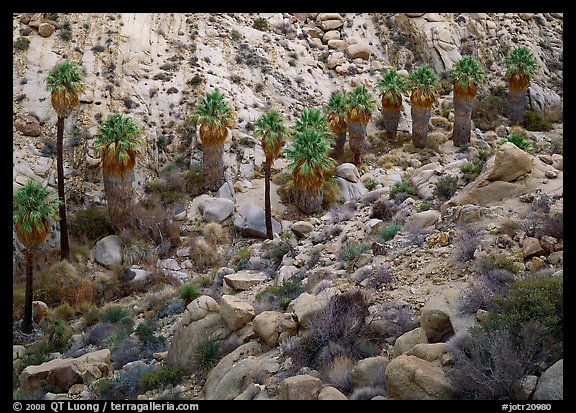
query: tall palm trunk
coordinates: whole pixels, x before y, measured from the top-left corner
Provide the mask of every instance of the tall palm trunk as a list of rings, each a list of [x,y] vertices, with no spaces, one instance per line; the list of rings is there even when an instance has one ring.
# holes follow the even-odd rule
[[[26,259],[26,278],[25,293],[24,316],[22,326],[21,328],[23,332],[28,333],[32,332],[32,312],[33,290],[33,254],[30,247],[28,245],[25,253]]]
[[[222,186],[223,182],[224,167],[223,160],[224,146],[223,144],[209,145],[202,144],[203,158],[203,167],[205,183],[206,188],[211,191],[217,191]]]
[[[366,130],[366,126],[360,122],[348,121],[347,125],[348,125],[349,142],[350,148],[354,155],[354,159],[353,161],[355,165],[360,165],[362,162],[362,157],[364,150],[365,146]]]
[[[69,260],[69,253],[70,251],[69,246],[67,222],[65,198],[64,181],[63,156],[63,145],[64,123],[65,117],[58,117],[57,126],[57,170],[58,190],[58,194],[60,202],[59,209],[60,239],[60,250],[61,259]]]
[[[345,130],[336,133],[335,145],[331,155],[337,162],[339,164],[343,162],[344,154],[344,147],[346,142],[347,134],[346,128]]]
[[[306,214],[311,214],[319,211],[321,208],[323,200],[323,188],[315,189],[296,188],[294,190],[294,196],[296,205],[300,211]]]
[[[508,108],[508,118],[510,125],[522,124],[526,103],[526,95],[527,87],[519,86],[509,83]]]
[[[454,93],[454,123],[452,139],[454,146],[459,146],[470,143],[471,127],[471,116],[474,97],[466,94]]]
[[[270,191],[271,183],[270,185],[271,175],[271,166],[274,159],[267,157],[264,165],[265,175],[265,211],[266,231],[266,235],[268,239],[273,239],[273,232],[271,212],[271,206]]]
[[[127,226],[132,205],[132,197],[133,191],[132,184],[134,180],[134,171],[130,170],[120,174],[104,174],[104,187],[108,205],[108,209],[111,222],[117,232]]]
[[[431,106],[422,106],[413,104],[411,105],[412,127],[412,139],[413,143],[416,148],[424,148],[428,133],[429,124],[429,120],[431,116]]]

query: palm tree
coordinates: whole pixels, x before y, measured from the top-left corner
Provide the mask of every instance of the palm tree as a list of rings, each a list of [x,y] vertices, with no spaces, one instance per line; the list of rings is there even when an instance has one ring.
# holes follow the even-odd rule
[[[383,119],[386,132],[386,138],[391,141],[395,139],[397,132],[398,125],[401,113],[402,101],[402,93],[407,91],[409,87],[408,83],[405,78],[401,76],[393,69],[383,72],[381,78],[377,81],[376,86],[381,92],[381,99]]]
[[[354,164],[358,165],[362,163],[362,157],[364,150],[366,134],[366,127],[371,117],[372,113],[375,108],[376,102],[373,96],[364,85],[359,85],[347,94],[345,98],[346,115],[346,119],[349,137],[349,142],[350,148],[354,155]]]
[[[534,57],[530,51],[524,47],[520,47],[511,51],[509,55],[505,58],[504,62],[508,67],[506,74],[506,78],[509,88],[508,105],[508,118],[511,125],[518,124],[522,122],[525,109],[526,99],[526,93],[530,80],[534,75],[538,66]]]
[[[141,129],[131,118],[120,113],[114,113],[104,122],[96,136],[95,147],[100,153],[102,161],[104,188],[107,200],[109,213],[112,225],[118,231],[127,226],[132,204],[132,183],[134,179],[134,168],[136,163],[137,151],[138,146],[144,142],[138,135]]]
[[[192,116],[192,120],[200,124],[200,138],[202,143],[204,176],[206,188],[212,191],[217,191],[223,183],[224,175],[224,163],[223,159],[224,143],[228,134],[228,127],[234,126],[233,111],[223,94],[218,89],[205,94],[201,99]]]
[[[264,166],[265,170],[265,211],[267,238],[273,240],[273,233],[271,211],[270,190],[271,168],[275,158],[279,155],[284,139],[288,133],[285,123],[285,119],[283,115],[274,110],[270,110],[261,115],[255,123],[255,130],[254,135],[261,138],[261,144],[266,158]]]
[[[318,109],[304,109],[292,130],[293,140],[289,149],[285,150],[285,154],[290,161],[289,167],[293,170],[294,193],[296,205],[303,213],[310,214],[320,210],[323,199],[323,186],[326,172],[336,163],[328,154],[333,137],[326,120]]]
[[[413,143],[416,148],[423,148],[428,134],[428,125],[431,114],[431,109],[436,97],[436,91],[438,79],[437,76],[432,69],[425,65],[421,65],[412,72],[409,77],[411,92],[410,100],[411,104],[412,128],[412,137]]]
[[[33,181],[30,181],[17,191],[13,199],[13,221],[17,237],[26,248],[26,281],[25,294],[24,317],[21,330],[28,333],[32,331],[33,274],[33,254],[37,246],[44,242],[50,230],[49,219],[57,219],[57,207],[60,201],[56,198],[48,199],[54,194],[52,190],[48,189]]]
[[[57,170],[58,194],[60,201],[59,209],[60,231],[61,259],[68,259],[70,250],[69,246],[64,185],[63,150],[64,121],[79,104],[78,94],[82,92],[84,87],[82,81],[84,77],[78,65],[74,62],[68,60],[64,60],[56,65],[49,73],[46,79],[47,88],[51,93],[51,103],[57,114]]]
[[[455,115],[453,133],[452,139],[455,146],[460,146],[470,142],[471,124],[471,116],[473,101],[477,93],[477,87],[484,81],[484,72],[475,58],[471,56],[465,56],[456,62],[453,68],[449,70],[448,75],[449,80],[453,83],[454,89],[454,111]]]
[[[345,98],[344,94],[339,91],[333,91],[330,96],[327,104],[323,108],[328,123],[332,131],[336,135],[335,145],[330,155],[332,157],[339,163],[343,162],[344,148],[346,140],[347,127],[345,115],[346,115]]]

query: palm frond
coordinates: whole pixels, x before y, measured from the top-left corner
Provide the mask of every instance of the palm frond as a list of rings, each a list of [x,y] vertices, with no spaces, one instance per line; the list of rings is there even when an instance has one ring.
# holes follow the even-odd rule
[[[406,79],[398,74],[394,68],[382,72],[381,77],[376,83],[376,87],[381,93],[381,97],[384,107],[388,101],[390,106],[398,106],[402,99],[401,94],[409,89],[409,84]]]
[[[100,152],[102,159],[104,171],[107,173],[120,174],[134,167],[139,146],[144,142],[139,136],[140,129],[136,123],[129,117],[120,113],[116,113],[109,116],[109,117],[100,128],[95,141],[95,149]]]
[[[283,142],[288,135],[288,131],[285,125],[285,117],[276,110],[270,110],[261,115],[255,122],[255,127],[254,136],[260,138],[262,147],[267,158],[274,158],[279,154]]]
[[[535,74],[538,67],[538,64],[531,51],[525,47],[519,47],[512,50],[504,60],[504,62],[508,67],[506,73],[506,77],[508,78],[521,75],[528,77],[533,77]]]
[[[222,92],[217,89],[207,93],[201,98],[192,115],[191,116],[191,120],[202,125],[211,125],[216,128],[224,127],[226,128],[234,126],[234,112],[232,108],[226,100]]]
[[[45,238],[50,228],[48,222],[51,219],[56,219],[59,202],[58,198],[53,197],[55,193],[50,189],[45,187],[34,181],[30,181],[16,192],[13,199],[13,220],[18,238],[28,247],[36,245],[42,242]]]
[[[411,89],[411,102],[420,105],[426,106],[433,103],[437,93],[438,78],[434,71],[429,67],[425,65],[421,65],[412,72],[410,73],[409,78]]]
[[[58,63],[49,73],[45,80],[47,84],[47,90],[54,92],[61,92],[65,91],[70,94],[75,95],[81,92],[84,88],[84,84],[82,83],[84,76],[79,66],[74,62],[67,60]]]
[[[358,121],[363,124],[367,124],[376,105],[376,102],[373,96],[364,85],[358,85],[351,91],[347,93],[345,98],[346,118],[354,122]]]
[[[471,56],[465,56],[456,62],[453,68],[448,71],[448,78],[454,85],[455,93],[459,92],[463,94],[470,94],[475,95],[477,88],[484,80],[485,75],[484,71],[476,59]]]

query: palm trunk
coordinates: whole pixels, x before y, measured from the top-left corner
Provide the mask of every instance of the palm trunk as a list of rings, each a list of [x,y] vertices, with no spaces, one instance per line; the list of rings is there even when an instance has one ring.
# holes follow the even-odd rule
[[[311,190],[300,188],[294,188],[294,192],[295,202],[299,210],[306,214],[311,214],[319,211],[321,208],[323,200],[323,189],[321,188],[315,190]]]
[[[455,114],[452,139],[455,146],[459,146],[470,143],[471,127],[471,116],[474,97],[467,95],[461,95],[454,93],[454,116]]]
[[[28,246],[25,253],[26,259],[26,274],[25,297],[24,312],[24,316],[21,328],[23,332],[28,333],[32,332],[32,312],[33,290],[33,253]]]
[[[516,125],[522,123],[526,104],[526,95],[527,87],[518,88],[509,86],[508,105],[508,118],[510,125]]]
[[[222,186],[223,182],[224,169],[223,160],[224,144],[219,144],[215,145],[202,145],[203,155],[203,169],[206,189],[213,191],[217,191]]]
[[[397,134],[398,125],[401,113],[400,108],[396,109],[397,108],[389,108],[385,107],[382,109],[383,121],[386,133],[386,138],[389,142],[395,139]]]
[[[132,183],[134,180],[134,171],[130,170],[121,175],[104,174],[104,187],[107,200],[110,219],[113,226],[117,232],[127,226],[132,205],[132,196],[133,192]]]
[[[416,148],[424,148],[428,133],[429,124],[429,120],[431,116],[431,107],[426,107],[411,105],[412,127],[412,139],[413,143]]]
[[[356,122],[348,121],[348,126],[349,142],[350,148],[354,155],[354,159],[353,161],[355,165],[360,165],[362,162],[362,156],[364,151],[365,145],[366,129],[366,125]]]
[[[268,239],[273,239],[273,232],[271,212],[271,206],[270,191],[271,183],[270,185],[271,175],[271,165],[273,161],[272,159],[267,157],[264,165],[265,175],[265,211],[266,231],[266,235]]]
[[[69,251],[70,253],[69,245],[67,223],[65,198],[64,181],[63,156],[63,149],[64,117],[58,117],[57,126],[57,176],[58,194],[60,202],[59,209],[60,239],[61,252],[60,250],[61,259],[69,260]]]
[[[347,132],[346,130],[345,130],[337,134],[336,133],[335,145],[332,154],[332,156],[337,162],[339,164],[343,162],[344,152],[344,147],[346,142]]]

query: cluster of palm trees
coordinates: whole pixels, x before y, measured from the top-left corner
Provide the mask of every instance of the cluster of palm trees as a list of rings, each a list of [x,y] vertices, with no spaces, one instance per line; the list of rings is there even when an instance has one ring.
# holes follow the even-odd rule
[[[333,92],[322,109],[305,109],[289,131],[282,114],[274,110],[264,112],[255,123],[255,136],[260,138],[265,155],[265,201],[267,238],[273,238],[270,205],[270,182],[271,168],[275,158],[279,156],[284,141],[290,136],[292,140],[290,147],[284,151],[292,170],[295,204],[305,214],[315,213],[321,208],[323,196],[322,189],[326,175],[334,165],[343,161],[344,147],[347,135],[355,164],[361,164],[365,145],[366,129],[377,102],[365,86],[359,85],[346,94],[339,91]],[[46,79],[52,105],[57,114],[57,167],[58,199],[54,199],[52,191],[33,181],[28,182],[13,197],[13,221],[17,237],[26,248],[26,292],[23,331],[29,332],[32,328],[31,316],[33,283],[32,267],[34,250],[45,240],[50,228],[49,221],[59,216],[61,259],[69,259],[69,252],[63,166],[63,149],[64,121],[79,104],[78,96],[84,89],[82,72],[76,63],[65,60],[56,65]],[[95,142],[102,161],[104,187],[111,221],[117,232],[127,226],[132,204],[132,186],[138,149],[143,142],[138,125],[128,116],[114,112],[101,126]],[[395,139],[402,102],[402,94],[411,89],[410,99],[413,124],[412,138],[415,148],[425,147],[431,108],[436,98],[438,77],[427,65],[421,65],[405,79],[392,69],[383,73],[376,86],[380,93],[386,139]],[[234,111],[222,93],[216,90],[206,94],[201,98],[192,115],[192,120],[200,125],[199,133],[202,145],[204,174],[206,190],[216,191],[224,182],[223,151],[229,128],[234,127]],[[472,104],[484,76],[483,70],[473,57],[465,56],[457,62],[447,75],[453,84],[455,113],[453,140],[455,145],[462,145],[469,142]],[[503,62],[508,66],[506,77],[509,87],[509,120],[513,125],[522,122],[527,87],[537,68],[536,60],[528,49],[520,47],[513,50]]]

